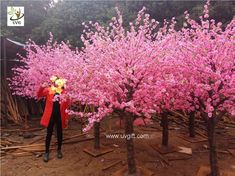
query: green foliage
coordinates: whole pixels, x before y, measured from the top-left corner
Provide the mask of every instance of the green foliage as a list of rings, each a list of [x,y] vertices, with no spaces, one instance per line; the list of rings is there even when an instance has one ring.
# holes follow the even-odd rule
[[[75,1],[63,0],[53,4],[53,0],[22,1],[13,1],[2,1],[1,6],[1,35],[7,36],[18,41],[24,42],[29,38],[31,38],[39,44],[43,44],[48,40],[49,32],[53,33],[55,39],[59,41],[70,41],[71,45],[81,47],[80,37],[83,30],[82,22],[95,21],[107,25],[112,17],[115,16],[115,6],[123,13],[124,25],[128,26],[128,23],[134,19],[138,12],[144,5],[147,9],[147,11],[151,16],[151,17],[161,22],[165,19],[169,20],[175,16],[178,22],[178,27],[182,25],[184,17],[183,15],[184,11],[188,10],[193,18],[198,18],[198,16],[202,15],[204,1],[179,1],[175,0],[171,1]],[[210,14],[217,22],[220,21],[225,24],[230,21],[235,13],[235,1],[211,1]],[[25,27],[7,27],[6,24],[7,6],[25,6]]]
[[[47,18],[43,21],[41,25],[36,28],[32,31],[32,38],[41,43],[44,43],[48,38],[48,33],[51,32],[53,33],[55,39],[59,41],[63,40],[64,41],[69,40],[72,45],[76,46],[80,46],[79,40],[83,30],[82,22],[87,21],[97,21],[101,23],[107,23],[114,14],[114,9],[115,5],[111,5],[114,3],[107,2],[103,2],[97,1],[98,2],[83,1],[79,2],[75,1],[63,1],[56,3],[55,7],[51,8],[48,12]]]

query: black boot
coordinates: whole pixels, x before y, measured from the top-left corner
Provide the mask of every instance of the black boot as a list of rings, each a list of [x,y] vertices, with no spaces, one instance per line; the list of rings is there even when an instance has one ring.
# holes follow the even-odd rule
[[[64,156],[63,155],[61,151],[62,150],[57,150],[57,158],[60,159]]]
[[[48,152],[44,154],[43,159],[44,162],[48,162],[49,160],[49,152]]]

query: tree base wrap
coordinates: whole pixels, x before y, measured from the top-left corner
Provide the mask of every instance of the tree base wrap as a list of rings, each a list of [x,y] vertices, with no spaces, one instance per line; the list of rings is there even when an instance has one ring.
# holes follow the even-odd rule
[[[97,151],[100,147],[100,122],[95,122],[94,125],[94,138],[95,136],[94,141],[94,147]]]
[[[163,112],[161,116],[162,116],[161,122],[162,130],[162,145],[167,146],[168,146],[169,138],[169,121],[168,114],[165,112]]]
[[[214,110],[213,115],[211,118],[208,118],[207,123],[208,142],[209,144],[209,157],[210,165],[211,175],[214,176],[219,176],[220,171],[218,165],[217,149],[216,138],[216,124],[217,122],[215,112]]]
[[[128,170],[128,172],[134,176],[137,171],[135,159],[134,142],[134,140],[131,136],[128,140],[128,138],[125,139],[126,143],[126,150]],[[133,114],[126,112],[125,115],[125,135],[132,135],[134,132],[133,125],[133,121],[134,119]]]
[[[208,139],[199,135],[197,135],[194,137],[189,137],[189,136],[185,134],[181,134],[179,135],[178,136],[178,137],[186,141],[191,143],[195,143],[204,142],[208,140]]]
[[[117,171],[111,175],[114,176],[153,176],[154,174],[155,173],[143,167],[138,167],[137,165],[137,173],[135,174],[128,174],[128,170],[127,166],[126,166],[122,168]]]
[[[153,146],[155,149],[156,150],[161,154],[166,154],[170,153],[177,152],[180,150],[177,146],[171,145],[166,146],[160,145],[156,146]]]
[[[208,166],[201,166],[198,171],[196,176],[210,176],[210,171],[211,173],[210,168],[209,166]],[[218,176],[235,176],[235,173],[233,172],[228,171],[220,170],[220,175]]]
[[[193,138],[196,136],[195,131],[195,112],[193,111],[189,113],[189,136]]]
[[[107,147],[101,146],[100,149],[96,149],[92,146],[89,147],[85,148],[84,147],[83,151],[88,154],[94,157],[98,157],[100,156],[114,151],[115,150]]]

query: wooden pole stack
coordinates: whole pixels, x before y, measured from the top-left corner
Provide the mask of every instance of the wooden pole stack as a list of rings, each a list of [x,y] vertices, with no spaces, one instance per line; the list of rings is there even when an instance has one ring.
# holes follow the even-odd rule
[[[42,105],[34,100],[29,99],[25,99],[21,97],[13,95],[8,85],[6,80],[3,78],[1,78],[1,120],[9,120],[17,124],[22,124],[26,125],[27,121],[27,120],[31,115],[35,115],[40,116],[43,112]]]
[[[6,94],[3,96],[1,96],[1,118],[7,118],[7,120],[10,120],[16,123],[18,123],[22,122],[22,119],[20,115],[18,107],[16,103],[16,101],[13,97],[10,91],[6,81],[2,78],[1,79],[1,95]]]

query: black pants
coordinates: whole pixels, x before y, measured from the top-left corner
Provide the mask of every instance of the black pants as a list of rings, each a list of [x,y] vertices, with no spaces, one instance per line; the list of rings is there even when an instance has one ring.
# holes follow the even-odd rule
[[[62,123],[60,109],[60,105],[58,101],[54,101],[56,102],[53,102],[53,108],[52,113],[49,124],[47,128],[47,133],[45,143],[46,149],[46,153],[50,152],[49,151],[51,139],[53,131],[54,125],[56,125],[57,133],[57,139],[58,145],[57,149],[60,150],[61,150],[62,142]]]

